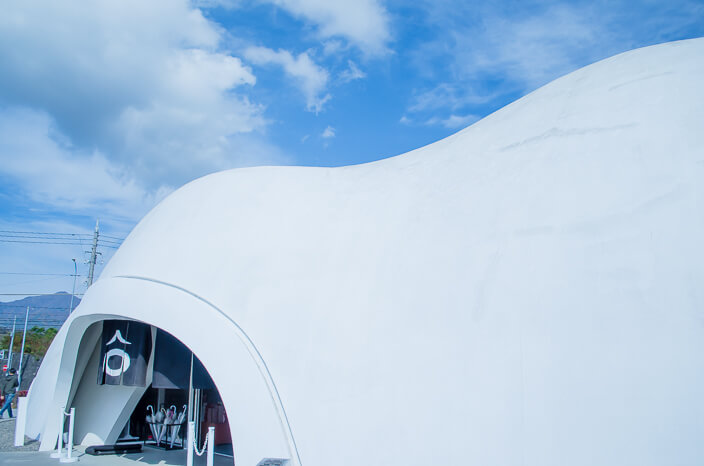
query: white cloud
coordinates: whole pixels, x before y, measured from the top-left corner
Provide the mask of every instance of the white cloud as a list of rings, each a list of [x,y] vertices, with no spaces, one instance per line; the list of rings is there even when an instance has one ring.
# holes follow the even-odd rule
[[[275,64],[282,67],[285,73],[293,78],[306,99],[306,109],[317,113],[321,111],[324,105],[332,96],[325,93],[329,78],[328,71],[314,63],[308,54],[304,52],[295,57],[288,50],[281,50],[275,51],[265,47],[251,47],[245,50],[245,58],[254,64],[259,65]]]
[[[0,77],[0,99],[7,106],[40,109],[51,117],[57,133],[61,133],[79,152],[99,154],[110,165],[149,189],[163,184],[176,186],[211,171],[257,162],[241,146],[256,146],[264,161],[278,157],[281,153],[271,146],[267,152],[261,134],[267,124],[262,107],[251,103],[246,96],[249,87],[256,83],[255,75],[239,59],[219,50],[224,32],[185,0],[123,1],[102,0],[83,4],[62,4],[46,1],[5,3],[0,19],[0,61],[4,65]]]
[[[334,40],[328,40],[323,43],[323,54],[327,56],[339,54],[341,52],[345,49],[344,45],[341,41],[332,39]]]
[[[453,114],[446,118],[442,118],[434,117],[426,121],[425,124],[429,126],[441,125],[448,129],[454,129],[463,128],[479,120],[480,118],[479,116],[471,114],[465,115],[457,115]]]
[[[424,92],[417,93],[406,111],[413,116],[403,115],[399,122],[406,125],[421,124],[427,126],[442,126],[448,129],[452,130],[468,126],[481,118],[466,109],[486,104],[496,97],[495,91],[483,90],[469,82],[463,87],[458,84],[441,83],[434,88]],[[448,116],[440,116],[437,114],[446,115],[448,111],[453,112]],[[428,119],[427,114],[432,115]]]
[[[135,221],[145,214],[155,203],[171,191],[171,187],[163,185],[146,190],[128,173],[111,162],[100,152],[89,152],[78,150],[57,138],[51,119],[46,113],[15,108],[5,110],[0,116],[0,152],[3,156],[3,162],[0,166],[0,174],[21,186],[23,196],[34,202],[69,211],[98,211],[111,217]]]
[[[633,27],[625,28],[619,24],[619,18],[630,13],[627,4],[570,3],[549,1],[538,4],[517,4],[508,9],[499,4],[484,4],[476,6],[460,5],[448,0],[420,0],[428,22],[441,31],[435,39],[420,46],[412,59],[422,73],[436,79],[442,74],[446,76],[443,80],[456,87],[490,82],[505,93],[529,91],[577,68],[635,46],[628,34],[633,34]],[[485,92],[479,87],[473,91]]]
[[[442,126],[448,129],[453,130],[469,126],[480,119],[479,115],[469,114],[462,115],[452,114],[449,116],[444,118],[435,116],[423,121],[418,121],[405,115],[400,118],[399,123],[408,126],[416,125],[435,126]]]
[[[485,16],[481,29],[455,32],[458,71],[467,77],[485,77],[492,74],[499,75],[521,84],[526,88],[534,88],[583,65],[606,53],[598,44],[606,42],[609,34],[589,7],[585,7],[557,4],[531,15],[502,16],[494,15]]]
[[[347,83],[358,79],[362,79],[366,77],[366,73],[359,69],[355,63],[351,60],[348,60],[348,68],[341,73],[340,78],[341,83]]]
[[[274,4],[294,15],[305,19],[317,25],[319,29],[319,34],[324,38],[343,37],[369,55],[379,55],[387,52],[387,44],[390,39],[389,22],[388,14],[379,0],[358,0],[354,2],[348,2],[324,0],[260,0],[260,1]]]
[[[417,93],[413,98],[411,104],[408,109],[411,112],[416,112],[429,111],[441,109],[450,109],[454,110],[471,105],[480,105],[488,102],[497,96],[493,91],[487,90],[473,83],[467,83],[463,85],[446,83],[441,83],[429,90]]]
[[[333,127],[329,126],[327,126],[321,135],[322,138],[326,139],[330,139],[335,137],[336,135],[336,131]]]
[[[435,40],[424,44],[414,53],[411,60],[428,81],[438,83],[434,87],[416,92],[408,105],[407,112],[416,114],[415,119],[431,124],[454,128],[472,121],[474,113],[496,108],[492,103],[506,100],[505,95],[521,95],[584,65],[619,51],[620,43],[606,25],[608,13],[597,11],[593,5],[572,5],[550,2],[539,5],[517,5],[508,12],[497,5],[459,6],[453,2],[440,0],[436,2],[424,1],[423,6],[428,23],[439,26],[439,33]]]

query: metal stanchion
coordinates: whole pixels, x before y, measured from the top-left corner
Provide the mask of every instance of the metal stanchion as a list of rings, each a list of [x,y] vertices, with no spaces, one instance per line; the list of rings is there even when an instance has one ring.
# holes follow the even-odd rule
[[[188,421],[187,440],[187,466],[193,466],[193,453],[195,438],[195,425],[194,421]]]
[[[214,427],[210,426],[208,429],[207,440],[206,439],[207,447],[207,466],[214,466]]]
[[[78,458],[72,456],[73,442],[74,424],[75,412],[75,408],[72,407],[70,411],[69,418],[69,436],[67,446],[67,453],[66,457],[62,457],[59,462],[66,463],[70,463],[78,461]]]
[[[65,406],[60,408],[59,421],[60,419],[59,430],[58,440],[57,447],[57,451],[50,454],[50,458],[62,458],[63,440],[64,420],[65,410]]]
[[[188,435],[187,466],[193,466],[194,454],[201,457],[207,451],[206,459],[207,461],[207,466],[214,466],[214,427],[209,427],[207,436],[204,445],[200,451],[196,445],[195,434],[195,424],[192,420],[188,426]]]

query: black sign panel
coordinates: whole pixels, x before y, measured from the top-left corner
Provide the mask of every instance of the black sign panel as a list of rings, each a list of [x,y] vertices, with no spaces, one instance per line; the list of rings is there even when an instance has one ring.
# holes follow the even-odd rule
[[[191,359],[193,363],[193,388],[202,389],[215,388],[211,378],[200,361],[192,353],[187,347],[176,338],[167,332],[157,329],[155,349],[152,386],[156,388],[189,389],[191,370]]]
[[[147,367],[152,345],[151,336],[151,326],[140,322],[123,320],[105,320],[103,324],[103,330],[101,342],[101,349],[100,366],[98,374],[98,383],[111,385],[146,386]]]

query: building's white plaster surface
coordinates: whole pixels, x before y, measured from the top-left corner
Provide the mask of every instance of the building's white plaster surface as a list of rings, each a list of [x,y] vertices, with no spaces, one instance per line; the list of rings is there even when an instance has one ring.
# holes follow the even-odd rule
[[[102,325],[98,322],[87,331],[79,349],[79,355],[86,351],[88,362],[79,373],[74,371],[74,385],[75,393],[71,399],[70,405],[76,409],[76,414],[74,436],[76,443],[87,446],[94,445],[115,444],[118,438],[128,420],[152,379],[153,359],[149,361],[145,387],[101,385],[97,384],[99,368],[101,364],[100,338],[102,331]],[[106,424],[105,419],[113,420],[114,422]]]
[[[448,464],[515,465],[699,465],[704,459],[704,255],[704,40],[698,39],[637,50],[599,62],[553,82],[453,136],[402,156],[365,165],[336,168],[269,167],[225,171],[194,181],[168,197],[135,228],[77,310],[76,316],[112,313],[143,320],[173,333],[196,352],[214,377],[231,417],[235,449],[247,457],[236,464],[252,466],[270,451],[292,451],[292,435],[304,466],[368,466]],[[41,371],[30,400],[36,406],[54,393],[49,387],[64,329]],[[155,279],[206,299],[227,317],[167,286],[122,276]],[[269,369],[265,375],[256,354],[233,331],[234,322],[248,335]],[[233,415],[258,390],[269,403]],[[260,428],[248,428],[261,417],[274,416]],[[282,421],[281,406],[290,420],[290,432]],[[227,372],[229,354],[238,359]],[[241,379],[252,385],[242,391]]]

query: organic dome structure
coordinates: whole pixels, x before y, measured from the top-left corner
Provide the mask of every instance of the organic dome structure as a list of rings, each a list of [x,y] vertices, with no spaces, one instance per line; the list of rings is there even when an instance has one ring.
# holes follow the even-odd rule
[[[95,324],[107,319],[132,319],[172,333],[198,356],[217,386],[226,407],[237,465],[254,466],[263,458],[286,458],[294,466],[419,466],[463,463],[482,465],[696,465],[704,458],[704,174],[704,40],[696,39],[643,48],[609,58],[558,79],[450,137],[404,155],[363,165],[334,168],[268,167],[228,170],[193,181],[167,197],[137,225],[60,331],[30,391],[27,435],[41,435],[43,449],[53,448],[57,433],[56,409],[68,403],[78,407],[77,439],[85,443],[114,442],[143,388],[97,386],[85,373],[91,366],[78,349]]]

